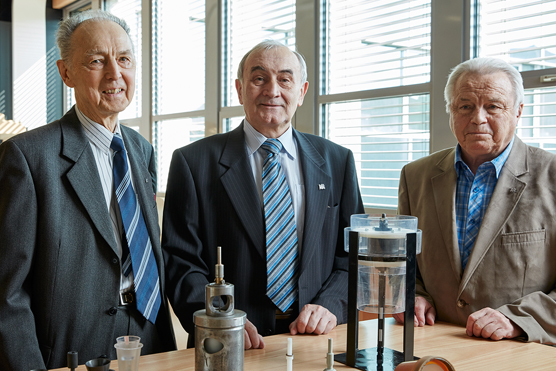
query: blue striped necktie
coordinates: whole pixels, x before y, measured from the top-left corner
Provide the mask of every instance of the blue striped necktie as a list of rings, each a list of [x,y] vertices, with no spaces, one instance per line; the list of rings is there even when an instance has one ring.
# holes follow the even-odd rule
[[[114,150],[113,171],[115,190],[125,231],[125,240],[122,239],[123,250],[129,247],[129,252],[125,258],[123,265],[124,274],[127,276],[130,272],[129,265],[133,269],[137,308],[147,320],[154,324],[161,304],[161,299],[157,266],[152,249],[151,243],[139,204],[131,183],[131,178],[128,166],[126,153],[122,138],[115,133],[110,147]]]
[[[296,226],[291,196],[287,182],[278,160],[278,154],[283,146],[278,139],[268,139],[260,146],[268,153],[263,165],[262,182],[266,231],[267,279],[267,295],[282,312],[286,311],[298,297],[297,285],[298,281],[298,246]]]

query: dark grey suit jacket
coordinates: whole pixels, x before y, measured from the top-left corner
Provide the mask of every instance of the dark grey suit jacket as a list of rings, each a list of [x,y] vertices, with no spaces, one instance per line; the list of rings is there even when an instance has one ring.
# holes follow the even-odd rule
[[[167,274],[167,292],[175,311],[186,331],[193,332],[193,312],[204,308],[205,285],[214,280],[214,266],[216,262],[216,247],[221,246],[226,281],[235,284],[235,307],[244,311],[249,319],[264,336],[275,333],[275,306],[266,295],[266,261],[264,216],[246,151],[243,124],[231,132],[209,137],[175,151],[171,164],[165,201],[162,242]],[[346,322],[348,261],[343,245],[343,231],[349,224],[351,214],[364,213],[352,152],[323,138],[294,131],[302,166],[305,190],[305,219],[299,282],[299,308],[309,303],[322,305],[336,315],[339,323]],[[325,189],[320,189],[319,184],[324,184]]]
[[[10,139],[0,146],[0,370],[27,370],[35,368],[55,368],[67,366],[66,355],[69,350],[78,351],[80,363],[104,354],[110,354],[118,334],[114,333],[115,317],[112,308],[118,305],[118,298],[121,264],[94,157],[89,143],[73,108],[62,119]],[[134,130],[122,126],[122,133],[130,161],[135,186],[151,240],[161,279],[161,288],[165,286],[163,261],[159,241],[159,230],[154,192],[156,188],[156,168],[152,146]],[[163,341],[163,349],[176,349],[166,300],[163,295],[163,304],[156,322]]]

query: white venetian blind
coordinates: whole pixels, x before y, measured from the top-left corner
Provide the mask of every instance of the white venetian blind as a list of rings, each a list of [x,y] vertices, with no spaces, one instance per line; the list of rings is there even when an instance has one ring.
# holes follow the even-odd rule
[[[153,4],[153,47],[152,51],[153,65],[153,115],[171,114],[189,111],[201,110],[205,108],[205,0],[155,0]]]
[[[479,57],[495,57],[503,59],[514,65],[521,71],[551,68],[556,67],[556,1],[552,0],[479,0]]]
[[[526,143],[533,146],[539,147],[556,154],[556,87],[551,87],[547,88],[525,89],[525,100],[523,112],[516,131],[517,135]]]
[[[478,56],[499,58],[508,62],[522,72],[542,69],[548,75],[556,75],[556,0],[476,0],[479,9]],[[556,87],[532,87],[526,86],[523,112],[516,131],[517,135],[526,143],[556,153]]]
[[[368,1],[350,0],[328,0],[324,9],[323,15],[324,25],[324,44],[322,61],[325,65],[322,76],[325,82],[323,93],[330,94],[408,85],[430,81],[430,17],[431,7],[430,0],[372,0]]]
[[[323,105],[323,119],[324,135],[329,139],[352,150],[354,154],[363,201],[366,208],[396,209],[400,171],[405,164],[429,154],[429,94],[407,94],[405,86],[423,84],[430,81],[430,42],[431,0],[371,0],[367,1],[347,0],[330,0],[325,2],[321,16],[323,33],[321,48],[321,96],[329,102]],[[356,98],[371,90],[376,99]],[[384,88],[390,88],[387,93],[382,93]],[[346,101],[341,99],[347,93]]]
[[[235,89],[235,80],[237,76],[237,69],[244,54],[261,41],[269,39],[276,40],[293,48],[295,47],[295,0],[224,0],[223,15],[223,86],[223,107],[236,106],[240,104]]]
[[[327,135],[329,139],[343,146],[352,150],[355,159],[362,197],[365,207],[378,208],[396,208],[400,173],[403,166],[408,163],[429,154],[429,94],[334,103],[326,106],[328,119],[331,124]]]
[[[135,93],[131,103],[119,116],[119,120],[136,118],[141,117],[142,111],[142,41],[141,0],[107,0],[105,3],[106,10],[125,20],[130,29],[130,37],[134,47],[136,63],[135,88]]]
[[[156,151],[159,178],[158,191],[165,192],[170,164],[174,150],[205,137],[205,117],[198,114],[205,109],[205,73],[206,67],[205,47],[206,43],[205,18],[205,0],[153,0],[153,20],[152,24],[153,42],[152,49],[153,83],[152,105],[153,109],[153,141]]]

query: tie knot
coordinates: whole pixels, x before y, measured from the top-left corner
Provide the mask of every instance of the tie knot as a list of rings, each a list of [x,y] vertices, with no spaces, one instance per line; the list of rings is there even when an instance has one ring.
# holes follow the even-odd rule
[[[270,138],[272,139],[267,139],[261,146],[267,153],[271,153],[275,155],[277,155],[281,150],[283,146],[281,142],[277,139],[276,139]]]
[[[114,134],[110,147],[116,152],[123,150],[124,150],[123,140],[122,139],[118,134]]]

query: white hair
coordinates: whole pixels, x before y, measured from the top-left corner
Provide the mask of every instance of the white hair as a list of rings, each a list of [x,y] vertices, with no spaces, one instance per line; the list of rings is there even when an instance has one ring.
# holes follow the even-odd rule
[[[510,81],[513,90],[515,102],[515,110],[517,111],[524,100],[524,92],[523,81],[521,75],[517,69],[508,63],[500,59],[492,58],[475,58],[461,63],[454,68],[452,70],[448,78],[447,84],[444,91],[444,96],[446,104],[446,110],[449,115],[451,112],[451,107],[454,96],[456,84],[459,78],[466,73],[476,73],[482,75],[486,75],[501,72],[505,73]]]
[[[56,42],[60,52],[61,59],[68,62],[71,62],[72,52],[73,52],[72,48],[71,39],[73,34],[80,24],[86,21],[110,21],[115,23],[122,27],[130,38],[130,29],[124,20],[106,11],[100,10],[86,10],[88,11],[78,12],[70,17],[60,22],[58,30],[56,34]]]
[[[243,71],[245,63],[247,59],[252,53],[260,51],[267,51],[272,49],[281,47],[290,49],[288,47],[277,41],[273,40],[264,40],[255,46],[249,51],[245,54],[240,62],[237,73],[237,78],[243,83]],[[303,56],[298,52],[292,49],[292,51],[297,58],[300,64],[301,68],[301,84],[304,84],[307,80],[307,68],[306,63]]]

